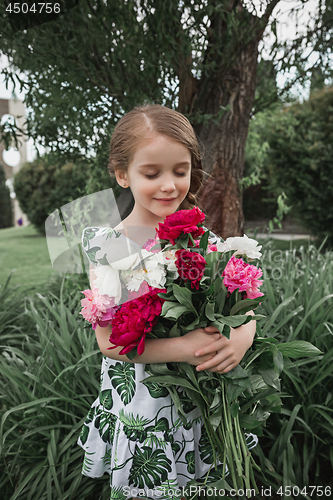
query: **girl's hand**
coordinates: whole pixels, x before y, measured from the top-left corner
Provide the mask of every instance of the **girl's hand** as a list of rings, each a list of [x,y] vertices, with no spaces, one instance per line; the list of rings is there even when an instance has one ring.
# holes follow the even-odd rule
[[[211,331],[208,336],[204,328],[199,328],[189,332],[180,338],[182,343],[182,351],[180,354],[181,361],[186,362],[193,365],[197,365],[202,364],[212,359],[218,349],[215,347],[208,349],[213,343],[215,345],[218,340],[221,336],[219,332]],[[205,347],[207,350],[198,356],[194,355],[198,350],[202,351]]]
[[[220,338],[211,343],[207,346],[199,349],[194,353],[200,358],[204,355],[214,355],[211,359],[202,363],[197,366],[197,371],[207,370],[213,372],[222,373],[226,373],[230,371],[238,365],[253,342],[256,328],[256,321],[250,321],[250,322],[235,329],[231,328],[230,335],[230,340],[220,334]],[[210,335],[216,335],[217,329],[213,326],[209,326],[204,329]]]

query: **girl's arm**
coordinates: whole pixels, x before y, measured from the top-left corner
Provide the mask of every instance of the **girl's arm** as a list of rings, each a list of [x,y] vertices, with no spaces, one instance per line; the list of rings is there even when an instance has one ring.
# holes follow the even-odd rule
[[[203,328],[194,330],[181,337],[162,339],[146,339],[145,344],[145,349],[142,355],[137,355],[132,361],[125,355],[118,354],[124,347],[117,347],[113,349],[107,349],[112,345],[109,340],[112,330],[110,324],[106,327],[97,326],[95,331],[96,337],[100,350],[105,356],[116,360],[134,363],[146,364],[151,363],[186,362],[195,365],[206,362],[212,358],[212,354],[204,354],[201,356],[195,356],[195,351],[213,343],[220,338],[220,334],[212,332],[208,336]],[[93,266],[90,263],[90,282],[91,288],[96,277]],[[213,349],[214,354],[217,349]]]
[[[246,352],[252,345],[256,329],[256,321],[253,320],[248,323],[236,329],[231,328],[230,335],[230,340],[223,336],[216,342],[198,350],[195,354],[199,357],[206,354],[213,354],[212,358],[206,362],[197,366],[197,371],[207,370],[212,372],[225,373],[229,372],[239,364]],[[210,326],[205,329],[209,334],[217,331],[216,327]],[[250,311],[246,314],[254,315],[254,311]]]
[[[220,333],[213,333],[209,335],[201,328],[194,330],[181,337],[161,339],[146,339],[144,352],[140,355],[136,355],[132,361],[125,355],[118,354],[124,347],[117,347],[114,349],[107,349],[112,345],[109,340],[112,329],[110,324],[106,327],[97,326],[95,331],[98,344],[101,351],[106,357],[121,361],[144,364],[153,363],[186,362],[195,365],[206,362],[212,358],[212,354],[204,354],[201,356],[195,356],[195,352],[203,347],[215,343],[220,337]],[[213,349],[214,354],[217,349]]]

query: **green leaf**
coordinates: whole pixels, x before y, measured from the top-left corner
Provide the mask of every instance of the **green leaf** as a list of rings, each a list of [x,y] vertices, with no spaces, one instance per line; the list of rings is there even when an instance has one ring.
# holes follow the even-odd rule
[[[214,308],[214,304],[213,304],[210,302],[209,301],[206,305],[205,310],[205,314],[207,318],[211,321],[215,321]]]
[[[136,345],[133,349],[126,354],[127,358],[131,360],[131,361],[136,357],[138,353],[137,351],[137,347]]]
[[[210,230],[207,230],[202,236],[200,240],[200,244],[199,247],[203,249],[206,252],[208,246],[208,242]]]
[[[240,414],[239,419],[240,426],[247,430],[252,430],[259,426],[260,426],[260,422],[252,416],[250,415],[241,415]]]
[[[180,304],[176,304],[176,306],[173,302],[173,307],[168,310],[166,314],[163,313],[163,309],[164,303],[162,307],[162,311],[161,315],[165,317],[166,318],[172,318],[176,320],[183,314],[189,312],[188,308],[185,306]]]
[[[180,335],[180,331],[178,327],[178,325],[176,322],[171,329],[169,333],[169,337],[172,338],[181,336]]]
[[[258,301],[250,299],[245,299],[238,302],[231,308],[230,312],[230,316],[236,315],[239,311],[243,311],[242,314],[244,314],[249,311],[254,309],[259,305]]]
[[[293,358],[308,357],[316,356],[324,353],[312,344],[306,341],[294,341],[278,344],[277,345],[277,349],[285,356]]]
[[[175,296],[179,303],[187,307],[188,310],[195,313],[197,316],[197,311],[194,307],[192,301],[192,292],[188,289],[184,287],[180,287],[179,285],[175,284],[173,284],[173,291]]]
[[[239,410],[239,404],[237,403],[233,403],[235,404],[231,404],[229,409],[230,413],[233,418],[236,418],[237,414],[238,416]]]
[[[228,316],[217,315],[216,318],[217,321],[220,321],[229,326],[232,328],[236,328],[250,321],[251,321],[251,316],[246,315]]]

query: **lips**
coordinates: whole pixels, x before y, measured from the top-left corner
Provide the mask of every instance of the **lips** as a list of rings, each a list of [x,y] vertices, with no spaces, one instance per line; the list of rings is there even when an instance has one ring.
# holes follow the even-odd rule
[[[160,199],[156,199],[154,200],[161,201],[171,201],[177,199],[175,198],[158,198]]]

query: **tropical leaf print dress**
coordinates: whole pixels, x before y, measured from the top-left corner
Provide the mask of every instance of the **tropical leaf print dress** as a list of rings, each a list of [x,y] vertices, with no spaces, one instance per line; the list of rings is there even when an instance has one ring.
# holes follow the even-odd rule
[[[168,391],[157,384],[146,386],[140,382],[148,376],[144,364],[117,361],[104,356],[102,361],[99,396],[92,405],[82,429],[78,443],[85,451],[82,474],[92,477],[99,477],[106,473],[110,474],[111,492],[111,500],[125,500],[135,496],[152,499],[178,500],[183,496],[182,489],[192,479],[205,480],[213,460],[212,450],[201,419],[199,411],[179,388],[179,393],[188,422],[185,426],[178,416]],[[119,232],[111,228],[91,228],[83,230],[82,242],[83,250],[92,264],[97,266],[96,253],[103,255],[105,264],[112,248],[119,254],[124,256],[124,251],[133,253],[141,247]],[[221,478],[222,463],[217,470],[213,467],[209,474],[208,484]],[[257,444],[257,437],[250,433],[246,440],[250,449]],[[211,232],[210,243],[215,243],[218,238]]]

